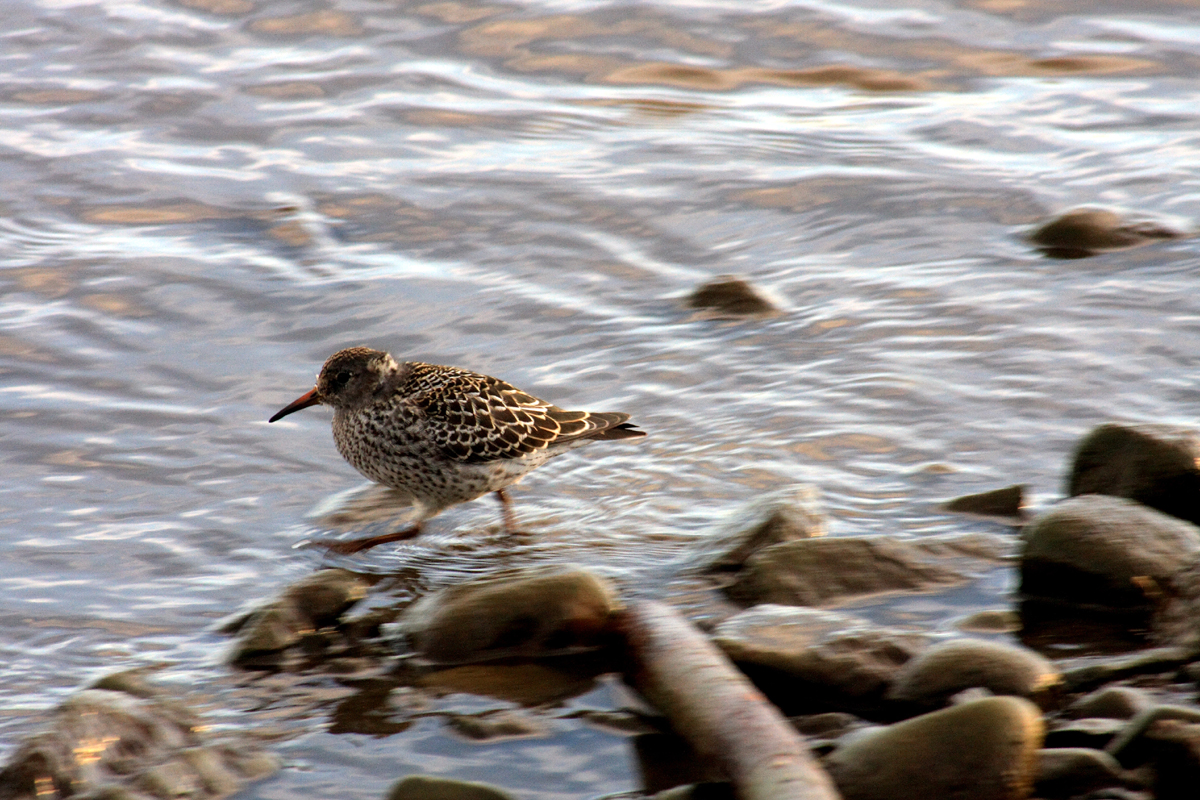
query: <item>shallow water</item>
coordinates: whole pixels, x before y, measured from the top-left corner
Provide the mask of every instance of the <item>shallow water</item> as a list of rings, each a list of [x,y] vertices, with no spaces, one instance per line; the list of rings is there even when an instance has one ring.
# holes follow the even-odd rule
[[[165,665],[164,679],[187,683],[224,675],[214,620],[314,570],[323,559],[291,545],[322,531],[315,507],[363,483],[331,447],[327,410],[313,409],[268,427],[265,418],[306,389],[329,352],[357,343],[494,374],[567,407],[628,411],[651,436],[632,444],[596,444],[540,469],[514,494],[521,523],[537,535],[506,559],[581,563],[652,594],[690,537],[758,493],[798,481],[821,487],[835,535],[989,529],[936,511],[939,500],[1024,481],[1038,506],[1057,498],[1072,444],[1104,420],[1193,424],[1200,407],[1193,366],[1200,351],[1197,241],[1188,238],[1074,261],[1047,260],[1022,238],[1034,224],[1071,207],[1094,204],[1191,230],[1200,214],[1200,15],[1197,3],[973,2],[669,2],[386,3],[223,0],[9,0],[0,53],[0,394],[6,479],[0,487],[0,756],[39,723],[39,714],[89,678],[123,666]],[[575,707],[614,702],[604,687],[551,711],[553,735],[478,746],[448,733],[435,716],[385,738],[325,733],[322,715],[299,716],[286,770],[245,795],[375,797],[411,767],[500,783],[529,797],[588,797],[638,786],[627,738],[564,720]],[[379,573],[418,563],[437,584],[487,570],[499,551],[496,507],[488,499],[447,511],[421,540],[352,562]],[[695,319],[682,300],[700,281],[738,273],[772,295],[785,312],[768,320]],[[1007,607],[1012,576],[996,574],[966,607]]]

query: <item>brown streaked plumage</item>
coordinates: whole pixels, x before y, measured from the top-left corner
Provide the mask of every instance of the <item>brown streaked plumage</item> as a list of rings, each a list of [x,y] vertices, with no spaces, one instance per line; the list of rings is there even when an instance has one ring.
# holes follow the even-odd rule
[[[270,422],[317,403],[334,407],[333,434],[337,449],[350,464],[369,479],[412,495],[415,507],[413,525],[395,533],[344,542],[319,542],[335,552],[350,553],[419,535],[422,523],[446,508],[494,492],[500,500],[506,531],[513,533],[515,523],[505,489],[551,458],[594,440],[614,440],[644,436],[628,421],[628,413],[567,411],[528,394],[499,379],[462,369],[419,362],[396,362],[389,353],[364,347],[351,347],[335,353],[323,365],[315,387],[272,416]]]

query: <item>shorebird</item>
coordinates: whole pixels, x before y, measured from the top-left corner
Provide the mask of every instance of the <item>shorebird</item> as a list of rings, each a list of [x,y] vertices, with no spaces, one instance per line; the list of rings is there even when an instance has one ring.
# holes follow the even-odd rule
[[[515,533],[515,520],[506,488],[551,458],[595,440],[618,440],[646,435],[627,421],[630,415],[616,412],[566,411],[496,378],[463,369],[414,361],[398,363],[389,353],[364,347],[351,347],[335,353],[324,363],[314,387],[269,418],[270,423],[317,403],[333,407],[333,436],[338,451],[358,471],[371,480],[409,494],[415,502],[411,525],[399,531],[355,540],[314,542],[345,555],[419,535],[424,522],[449,507],[494,492],[500,503],[506,533]]]

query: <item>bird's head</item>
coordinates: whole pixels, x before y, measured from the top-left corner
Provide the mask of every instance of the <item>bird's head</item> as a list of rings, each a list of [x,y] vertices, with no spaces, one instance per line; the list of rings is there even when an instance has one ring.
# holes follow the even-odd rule
[[[330,356],[323,365],[314,388],[285,407],[270,418],[269,422],[274,422],[292,413],[316,404],[324,404],[339,409],[351,409],[363,407],[375,401],[387,391],[399,367],[389,353],[360,346],[344,349]]]

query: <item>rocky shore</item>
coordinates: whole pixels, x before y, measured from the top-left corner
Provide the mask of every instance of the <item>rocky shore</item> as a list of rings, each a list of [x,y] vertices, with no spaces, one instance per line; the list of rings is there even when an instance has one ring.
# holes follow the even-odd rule
[[[401,687],[452,687],[533,705],[580,692],[600,675],[617,676],[636,699],[605,722],[631,731],[646,795],[662,798],[843,798],[847,800],[1081,798],[1192,798],[1200,784],[1200,558],[1200,439],[1193,432],[1157,426],[1103,425],[1082,440],[1067,470],[1066,498],[1026,520],[1019,486],[954,500],[946,508],[1002,520],[1012,531],[927,537],[829,537],[814,489],[796,485],[761,497],[712,529],[679,558],[672,583],[653,599],[578,565],[509,569],[397,602],[382,602],[379,580],[342,569],[323,569],[227,624],[229,670],[345,673],[362,686],[376,680],[378,704]],[[0,774],[0,798],[219,798],[272,771],[279,763],[259,737],[238,732],[212,733],[188,698],[126,673],[84,689],[57,709],[46,731],[25,741]],[[996,569],[1016,569],[1020,588],[1011,608],[977,615],[952,630],[888,626],[854,614],[853,601],[876,595],[928,595],[963,586]],[[393,785],[389,798],[503,798],[499,788],[412,774]],[[464,737],[525,736],[537,722],[516,713],[459,719]]]

